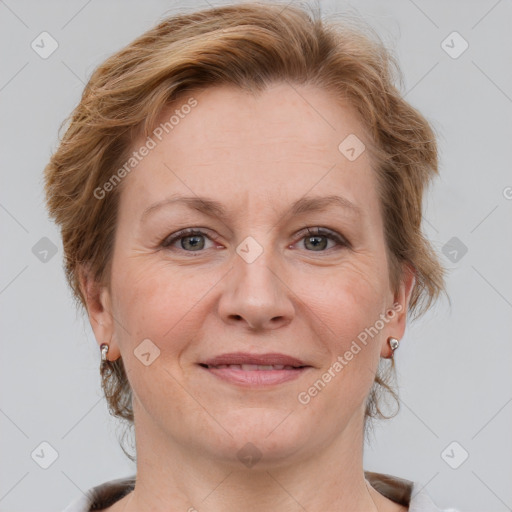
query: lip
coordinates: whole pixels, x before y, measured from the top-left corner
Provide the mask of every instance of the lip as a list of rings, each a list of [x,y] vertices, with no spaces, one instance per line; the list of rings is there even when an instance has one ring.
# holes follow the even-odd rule
[[[283,354],[277,353],[254,354],[241,352],[236,352],[234,353],[226,353],[207,360],[200,363],[202,365],[214,366],[223,365],[230,365],[235,364],[239,365],[244,364],[269,365],[279,365],[299,367],[311,366],[297,358]]]
[[[312,367],[304,367],[292,369],[272,370],[263,370],[245,371],[241,369],[223,368],[210,368],[200,366],[201,369],[222,380],[230,383],[248,387],[255,387],[268,386],[285,383],[298,378],[306,372]]]
[[[297,358],[283,354],[277,353],[255,354],[238,352],[223,354],[207,360],[199,364],[203,370],[220,379],[227,382],[247,387],[254,387],[269,386],[284,383],[298,378],[313,367]],[[212,366],[227,365],[244,365],[242,364],[262,365],[266,366],[271,365],[277,365],[290,366],[295,367],[292,369],[258,370],[244,370],[241,368],[215,368]]]

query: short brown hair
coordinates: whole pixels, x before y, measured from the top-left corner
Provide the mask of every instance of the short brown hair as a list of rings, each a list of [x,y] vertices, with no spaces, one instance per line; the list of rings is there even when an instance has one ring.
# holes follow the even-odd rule
[[[351,22],[327,21],[305,7],[285,6],[278,3],[243,3],[175,15],[167,18],[106,60],[95,70],[86,86],[79,104],[71,114],[66,132],[45,170],[45,189],[50,215],[62,229],[66,276],[79,306],[86,304],[80,285],[80,272],[84,267],[100,283],[108,285],[119,198],[121,187],[116,187],[99,201],[94,193],[128,157],[135,135],[150,134],[161,111],[186,92],[224,84],[234,85],[255,93],[276,82],[286,81],[291,84],[312,84],[332,93],[356,108],[368,133],[377,177],[388,252],[390,277],[393,287],[397,291],[406,264],[414,270],[416,280],[408,310],[417,317],[427,310],[444,290],[444,270],[421,228],[423,193],[438,170],[437,144],[432,127],[420,113],[403,99],[395,83],[403,80],[396,60],[371,28],[352,27]],[[131,391],[123,365],[120,359],[112,363],[102,377],[103,386],[112,414],[133,422]],[[365,419],[382,415],[378,402],[379,386],[397,396],[379,372],[367,401]]]

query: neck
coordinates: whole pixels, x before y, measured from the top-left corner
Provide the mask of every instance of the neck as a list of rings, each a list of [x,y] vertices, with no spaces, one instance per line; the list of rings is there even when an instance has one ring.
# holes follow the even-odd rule
[[[219,512],[229,510],[243,510],[247,512],[266,510],[279,510],[283,512],[299,512],[319,510],[374,512],[385,510],[384,498],[366,483],[362,466],[363,447],[362,430],[362,421],[353,421],[338,438],[324,447],[319,446],[310,454],[305,454],[299,449],[283,460],[276,460],[265,454],[253,467],[244,467],[237,458],[214,458],[198,450],[190,450],[185,443],[174,440],[145,420],[144,411],[136,415],[135,429],[137,442],[137,478],[134,491],[119,502],[124,512],[146,510],[154,512],[185,511],[193,512],[206,509],[210,512]]]

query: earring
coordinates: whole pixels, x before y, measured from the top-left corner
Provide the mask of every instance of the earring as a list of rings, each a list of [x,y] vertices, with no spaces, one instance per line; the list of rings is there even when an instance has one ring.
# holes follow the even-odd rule
[[[101,358],[102,362],[108,362],[107,355],[109,349],[109,345],[105,343],[100,346],[101,354]]]
[[[395,351],[399,346],[399,340],[393,337],[389,337],[391,338],[388,338],[388,344],[389,344],[392,351],[392,358],[393,356]]]

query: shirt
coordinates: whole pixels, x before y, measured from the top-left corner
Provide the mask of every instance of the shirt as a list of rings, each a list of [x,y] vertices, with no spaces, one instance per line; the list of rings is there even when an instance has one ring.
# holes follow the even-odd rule
[[[365,477],[368,483],[381,494],[395,502],[409,507],[409,512],[458,512],[454,509],[439,509],[423,489],[421,484],[386,474],[365,471]],[[110,506],[131,492],[135,485],[135,476],[112,480],[91,488],[83,495],[71,502],[62,512],[88,512],[101,510]]]

